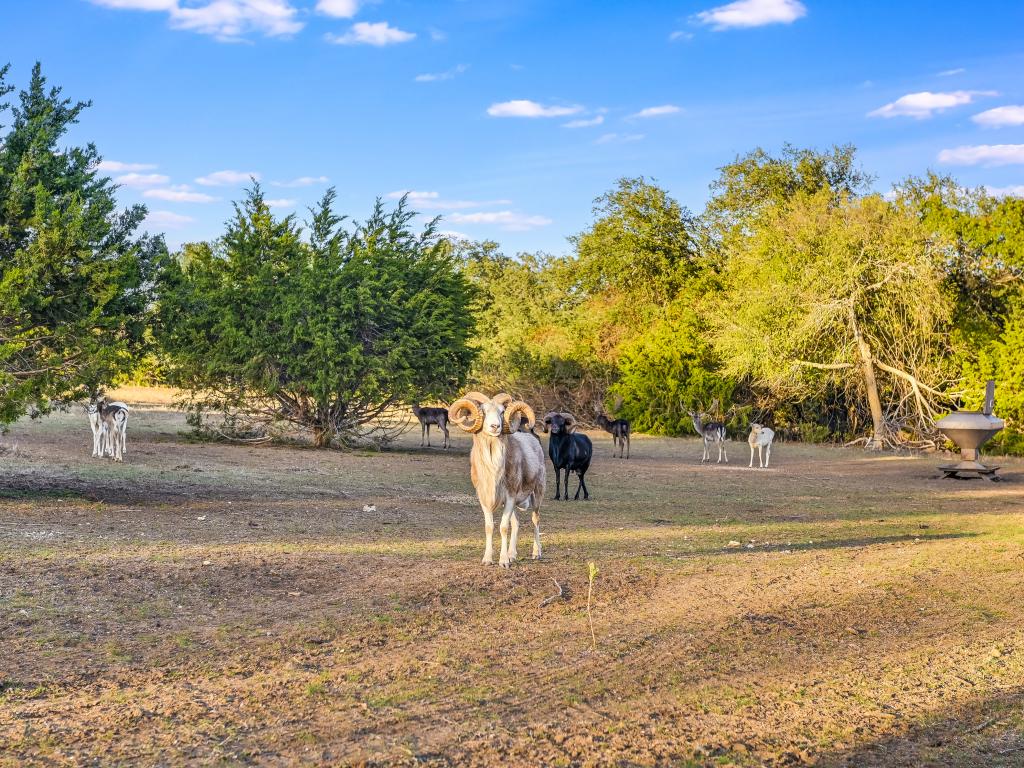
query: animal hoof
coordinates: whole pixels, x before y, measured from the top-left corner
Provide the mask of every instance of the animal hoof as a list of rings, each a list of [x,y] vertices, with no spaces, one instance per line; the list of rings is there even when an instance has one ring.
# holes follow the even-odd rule
[[[505,561],[500,561],[499,563],[502,568],[506,568],[506,569],[510,567],[510,562],[507,560],[503,560]]]

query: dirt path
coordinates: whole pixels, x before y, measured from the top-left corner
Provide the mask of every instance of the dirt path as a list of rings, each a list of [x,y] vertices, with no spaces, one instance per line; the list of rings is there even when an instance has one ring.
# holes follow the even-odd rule
[[[482,525],[468,476],[468,438],[459,435],[451,452],[418,449],[418,434],[394,452],[362,454],[190,443],[180,414],[156,407],[134,411],[124,465],[88,458],[91,440],[84,416],[70,414],[14,425],[0,457],[0,765],[256,764],[611,765],[1015,766],[1024,764],[1024,465],[1005,461],[1007,483],[937,481],[934,458],[901,458],[790,444],[776,446],[771,471],[748,470],[745,444],[733,444],[733,465],[701,465],[697,441],[635,438],[630,462],[611,459],[611,437],[597,436],[590,503],[547,502],[542,515],[546,560],[505,570],[481,567]],[[593,610],[598,649],[591,651],[585,604],[587,560],[599,566]],[[565,596],[541,607],[559,584]]]

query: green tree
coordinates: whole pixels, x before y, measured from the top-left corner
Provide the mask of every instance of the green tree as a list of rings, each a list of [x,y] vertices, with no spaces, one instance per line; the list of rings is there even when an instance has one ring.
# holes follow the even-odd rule
[[[379,200],[368,220],[350,231],[333,211],[335,193],[331,189],[313,212],[307,243],[293,217],[275,219],[257,185],[237,208],[224,236],[219,241],[191,246],[161,274],[159,340],[169,360],[168,378],[193,393],[193,407],[241,416],[263,424],[282,421],[311,430],[317,447],[355,440],[382,428],[381,416],[392,406],[417,399],[450,395],[463,381],[473,356],[467,344],[473,329],[469,288],[446,241],[438,241],[433,224],[417,235],[411,228],[412,213],[403,200],[395,210],[386,212]]]
[[[112,182],[96,173],[100,158],[94,146],[60,148],[59,144],[89,103],[63,99],[59,88],[48,89],[39,64],[35,65],[28,88],[20,93],[16,105],[0,104],[0,114],[10,110],[11,124],[0,137],[0,425],[18,418],[32,403],[45,412],[53,401],[75,399],[92,393],[131,367],[144,348],[153,271],[164,249],[162,239],[136,234],[147,211],[140,205],[118,212]],[[8,67],[0,68],[0,99],[13,89],[4,83]]]
[[[713,249],[728,244],[730,237],[742,236],[747,229],[761,214],[787,202],[800,194],[811,194],[826,191],[834,204],[867,193],[873,179],[856,165],[856,149],[851,145],[834,146],[825,152],[785,144],[779,155],[773,155],[759,147],[720,169],[720,175],[711,186],[712,195],[702,216],[704,232],[711,239],[704,245]]]
[[[837,198],[828,186],[814,193],[799,193],[788,202],[765,210],[750,226],[745,237],[737,239],[722,272],[723,293],[709,317],[714,329],[714,339],[731,375],[747,375],[782,397],[799,400],[821,392],[829,383],[847,389],[872,421],[871,446],[903,442],[902,431],[931,432],[931,421],[948,398],[942,387],[949,376],[947,335],[954,307],[945,289],[942,262],[914,210],[871,196],[859,199]]]
[[[666,307],[698,272],[700,267],[694,236],[694,217],[663,189],[642,178],[619,178],[614,189],[597,198],[593,210],[595,221],[587,231],[573,238],[577,253],[573,268],[577,289],[588,295],[613,294],[626,298],[631,306]]]
[[[706,337],[706,327],[690,306],[676,305],[668,317],[655,323],[646,333],[637,336],[624,346],[617,367],[617,379],[609,392],[621,403],[617,414],[630,420],[635,431],[674,435],[693,432],[688,410],[707,411],[713,402],[729,403],[735,390],[734,381],[719,374],[720,366],[715,349]]]

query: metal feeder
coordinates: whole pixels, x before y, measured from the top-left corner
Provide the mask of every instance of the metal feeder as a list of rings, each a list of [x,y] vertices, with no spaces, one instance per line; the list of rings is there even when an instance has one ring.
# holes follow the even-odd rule
[[[1005,427],[1005,422],[993,415],[995,381],[989,380],[986,387],[986,397],[983,411],[960,411],[952,413],[936,422],[936,426],[942,434],[957,444],[961,452],[961,462],[938,467],[946,478],[962,479],[961,475],[983,477],[991,481],[1000,480],[995,474],[999,467],[988,466],[980,462],[980,447]]]

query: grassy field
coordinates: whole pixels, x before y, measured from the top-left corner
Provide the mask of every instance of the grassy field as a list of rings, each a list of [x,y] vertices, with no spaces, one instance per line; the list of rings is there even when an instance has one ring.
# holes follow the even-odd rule
[[[778,444],[770,471],[749,470],[746,443],[730,444],[731,465],[701,465],[698,441],[635,437],[631,461],[613,460],[610,436],[595,434],[596,458],[588,479],[591,502],[546,502],[541,514],[546,559],[505,569],[482,567],[483,525],[469,480],[467,436],[455,435],[453,451],[419,449],[418,431],[389,453],[320,452],[296,447],[248,447],[189,442],[182,417],[165,403],[135,408],[124,465],[91,458],[89,424],[80,412],[18,423],[1,442],[0,517],[0,765],[236,764],[429,765],[622,765],[1021,766],[1024,756],[1024,463],[1004,461],[1005,484],[937,480],[936,457],[911,458],[794,444]],[[586,607],[588,560],[599,566],[592,608],[597,650],[592,650]],[[530,554],[527,525],[519,555]]]

